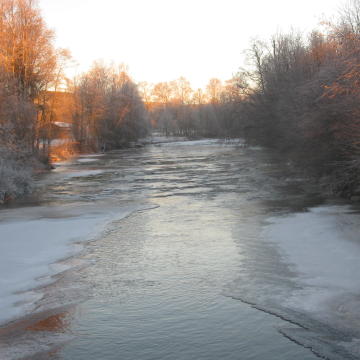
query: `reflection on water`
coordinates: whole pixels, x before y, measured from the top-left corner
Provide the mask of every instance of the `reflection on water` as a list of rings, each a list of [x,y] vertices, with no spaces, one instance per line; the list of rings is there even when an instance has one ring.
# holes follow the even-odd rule
[[[67,311],[62,313],[57,313],[48,317],[43,318],[33,323],[26,327],[25,331],[37,332],[35,331],[42,332],[65,332],[71,325],[71,312],[68,308]]]
[[[53,342],[51,353],[39,350],[35,358],[68,359],[142,359],[268,359],[315,359],[312,353],[281,336],[275,328],[284,322],[230,297],[233,284],[247,292],[248,283],[242,283],[239,274],[245,272],[249,277],[268,279],[267,286],[275,279],[269,272],[277,273],[277,281],[286,282],[291,290],[293,275],[274,248],[262,241],[261,230],[265,218],[272,214],[302,209],[321,200],[307,182],[293,175],[288,167],[261,150],[205,141],[205,142],[151,145],[145,148],[119,151],[98,157],[75,160],[59,167],[57,171],[39,180],[42,186],[38,196],[39,205],[51,208],[56,214],[58,207],[71,213],[93,211],[100,207],[121,207],[136,203],[148,203],[157,206],[111,224],[98,241],[90,243],[80,259],[67,259],[64,263],[81,261],[85,266],[72,265],[72,270],[65,271],[55,284],[49,286],[42,301],[53,306],[81,302],[72,314],[61,312],[27,326],[26,332],[31,333],[33,344]],[[73,338],[54,338],[48,333],[62,333]]]

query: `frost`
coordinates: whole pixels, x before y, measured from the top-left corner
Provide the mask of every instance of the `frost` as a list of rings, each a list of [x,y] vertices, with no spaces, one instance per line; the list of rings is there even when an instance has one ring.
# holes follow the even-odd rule
[[[0,203],[6,199],[6,197],[17,197],[25,194],[30,192],[33,184],[32,177],[32,168],[23,160],[16,159],[16,157],[12,154],[1,149],[0,150]]]

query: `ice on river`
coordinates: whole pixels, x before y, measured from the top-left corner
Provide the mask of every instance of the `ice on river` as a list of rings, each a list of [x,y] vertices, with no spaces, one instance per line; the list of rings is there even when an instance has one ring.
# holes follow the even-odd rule
[[[359,216],[348,212],[339,206],[315,208],[309,211],[282,218],[272,218],[265,232],[265,236],[280,245],[285,258],[294,265],[296,269],[301,275],[302,282],[308,287],[317,289],[312,300],[305,303],[299,300],[297,295],[288,300],[289,304],[305,308],[308,311],[318,311],[320,303],[331,296],[336,295],[340,292],[360,292],[360,283],[358,274],[360,274],[360,260]]]
[[[327,359],[360,359],[360,283],[359,279],[360,269],[360,228],[359,213],[352,210],[351,206],[327,205],[311,208],[306,211],[270,217],[266,219],[262,230],[256,238],[242,244],[243,259],[238,278],[229,287],[227,294],[252,305],[258,309],[277,316],[287,321],[280,330],[285,336],[306,347],[310,348],[316,353]]]
[[[11,210],[7,215],[4,211],[0,227],[0,271],[1,275],[0,280],[0,325],[33,311],[36,301],[42,297],[42,292],[30,290],[39,288],[53,281],[53,276],[62,271],[67,270],[63,267],[55,263],[60,260],[71,256],[82,250],[81,242],[95,238],[103,230],[105,225],[114,220],[123,218],[137,209],[133,207],[101,210],[91,212],[88,208],[81,207],[64,210],[48,207],[37,207]]]
[[[359,214],[351,211],[350,207],[342,206],[323,206],[311,209],[306,212],[270,219],[264,233],[264,238],[276,244],[283,259],[296,274],[296,288],[288,292],[281,305],[285,308],[308,317],[327,327],[326,331],[337,332],[333,338],[337,340],[341,339],[340,333],[346,341],[341,344],[349,349],[351,344],[360,343],[356,339],[360,338],[360,283],[359,279],[360,269],[360,234]],[[356,356],[360,356],[360,347],[352,346],[351,351]],[[299,322],[306,327],[311,328],[304,319]]]

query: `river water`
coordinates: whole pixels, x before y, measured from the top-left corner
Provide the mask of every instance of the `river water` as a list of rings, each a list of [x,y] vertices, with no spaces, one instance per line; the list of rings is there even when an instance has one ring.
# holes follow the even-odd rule
[[[34,291],[39,294],[34,306],[20,322],[11,323],[12,328],[4,327],[1,336],[0,359],[110,360],[120,359],[129,360],[174,359],[309,360],[317,358],[314,353],[330,359],[358,358],[356,354],[339,343],[353,343],[356,334],[324,317],[318,317],[319,309],[307,309],[303,292],[309,293],[297,270],[278,243],[270,240],[265,229],[272,226],[274,219],[286,219],[290,216],[312,216],[308,209],[324,206],[324,202],[309,182],[291,170],[289,166],[261,148],[245,147],[239,142],[223,142],[215,140],[152,143],[142,148],[117,151],[99,156],[84,156],[60,165],[54,172],[40,178],[36,200],[19,208],[3,210],[3,222],[20,221],[41,221],[42,227],[51,225],[49,245],[56,232],[71,233],[69,229],[89,226],[85,220],[97,224],[75,242],[76,251],[51,265],[54,272],[47,283]],[[337,213],[346,214],[346,207],[327,204],[325,209],[337,209]],[[290,228],[287,233],[290,238],[296,230]],[[295,298],[302,306],[292,306]],[[332,216],[325,212],[321,217],[327,219]],[[105,221],[104,214],[113,215]]]

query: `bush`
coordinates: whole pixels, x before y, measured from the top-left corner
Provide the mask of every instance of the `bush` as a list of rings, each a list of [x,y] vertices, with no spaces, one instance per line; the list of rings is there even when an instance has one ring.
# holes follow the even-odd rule
[[[6,202],[11,199],[24,195],[28,193],[32,190],[33,181],[32,180],[32,167],[31,161],[25,161],[24,157],[18,154],[14,154],[0,149],[0,204]]]

